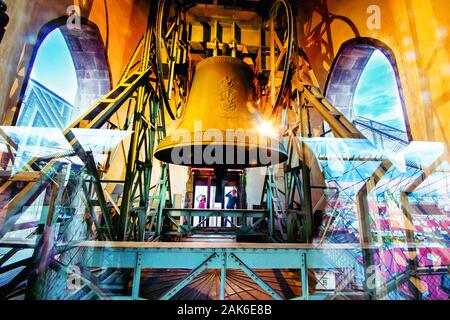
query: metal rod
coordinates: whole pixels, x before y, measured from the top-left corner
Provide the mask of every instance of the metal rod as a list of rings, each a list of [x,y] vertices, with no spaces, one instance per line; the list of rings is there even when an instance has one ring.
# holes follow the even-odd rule
[[[220,297],[220,300],[225,300],[225,293],[226,283],[227,265],[227,254],[225,251],[222,255],[221,275]]]

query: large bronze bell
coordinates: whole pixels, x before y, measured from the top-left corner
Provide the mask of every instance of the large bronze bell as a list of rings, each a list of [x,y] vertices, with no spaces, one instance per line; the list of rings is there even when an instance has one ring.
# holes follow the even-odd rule
[[[225,56],[218,56],[205,59],[197,65],[191,91],[188,100],[184,117],[176,130],[160,143],[154,156],[161,161],[174,164],[204,168],[216,168],[237,169],[266,166],[282,162],[287,159],[287,155],[279,140],[270,132],[265,132],[263,123],[257,111],[256,104],[255,88],[253,82],[254,74],[250,67],[244,62],[236,58]]]

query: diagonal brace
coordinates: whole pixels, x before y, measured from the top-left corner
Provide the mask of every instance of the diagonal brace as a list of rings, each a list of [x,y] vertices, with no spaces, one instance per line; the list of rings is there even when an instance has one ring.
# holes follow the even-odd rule
[[[218,257],[216,253],[214,253],[206,260],[202,263],[185,278],[179,283],[172,288],[159,299],[162,300],[169,300],[173,297],[185,287],[205,270],[207,269],[209,264],[215,260]]]
[[[240,269],[245,273],[257,284],[266,292],[272,297],[276,300],[283,300],[283,298],[277,293],[259,277],[234,254],[233,253],[229,255],[239,266]]]

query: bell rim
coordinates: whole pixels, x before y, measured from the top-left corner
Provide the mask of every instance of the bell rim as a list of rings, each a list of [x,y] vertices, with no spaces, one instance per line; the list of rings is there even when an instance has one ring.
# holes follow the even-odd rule
[[[201,146],[203,148],[213,146],[211,147],[218,146],[239,148],[243,148],[247,151],[251,149],[261,149],[270,151],[279,155],[278,161],[267,164],[223,164],[226,166],[233,168],[239,167],[240,168],[248,168],[267,167],[272,165],[281,164],[288,160],[288,155],[286,151],[283,151],[282,147],[283,147],[282,143],[278,141],[277,144],[278,148],[274,147],[262,146],[259,144],[252,144],[248,143],[242,144],[222,143],[195,142],[190,143],[169,143],[162,145],[158,146],[154,154],[155,158],[159,160],[166,163],[173,163],[163,159],[162,154],[163,153],[176,148],[195,147]],[[198,166],[202,164],[180,164],[183,166]],[[204,165],[204,167],[214,167],[214,165]],[[275,141],[278,139],[270,138]]]

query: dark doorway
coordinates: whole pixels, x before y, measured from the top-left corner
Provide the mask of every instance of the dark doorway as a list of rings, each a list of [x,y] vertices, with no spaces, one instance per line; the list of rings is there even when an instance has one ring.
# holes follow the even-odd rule
[[[225,196],[223,202],[215,202],[216,197],[217,181],[213,170],[207,169],[192,169],[194,177],[194,189],[193,208],[209,210],[217,209],[222,210],[226,208],[228,199]],[[240,190],[240,179],[243,172],[240,170],[228,170],[225,179],[224,196],[232,190],[236,190],[238,195]],[[204,223],[203,227],[231,227],[231,222],[218,217],[213,217],[208,219]],[[200,222],[199,218],[194,217],[191,224],[196,225]],[[235,209],[239,209],[239,205],[238,207]]]

